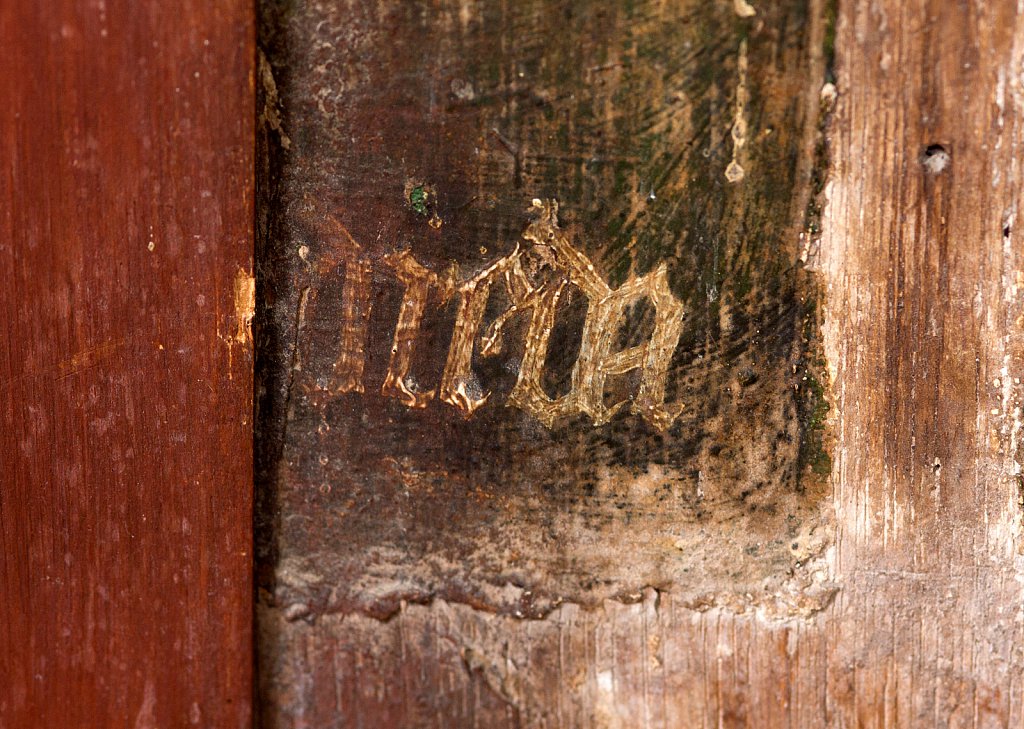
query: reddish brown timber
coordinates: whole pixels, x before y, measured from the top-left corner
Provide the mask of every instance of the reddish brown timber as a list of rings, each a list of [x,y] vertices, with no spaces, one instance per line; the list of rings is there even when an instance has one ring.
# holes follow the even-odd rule
[[[245,727],[251,725],[252,642],[251,507],[253,124],[254,19],[250,4],[231,0],[154,3],[113,0],[92,2],[8,0],[0,4],[0,366],[0,726],[11,729],[50,727]]]

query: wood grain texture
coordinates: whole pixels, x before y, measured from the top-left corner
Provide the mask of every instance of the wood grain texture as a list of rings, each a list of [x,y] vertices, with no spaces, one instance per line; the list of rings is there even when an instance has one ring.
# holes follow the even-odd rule
[[[0,727],[244,727],[251,717],[251,289],[254,25],[250,5],[232,0],[164,3],[11,0],[0,4],[0,267],[0,654]]]
[[[830,129],[830,166],[821,238],[804,253],[827,287],[823,331],[833,394],[833,463],[830,499],[836,518],[836,540],[818,566],[839,589],[829,606],[808,616],[777,620],[761,611],[686,605],[670,589],[647,589],[633,605],[609,599],[594,610],[566,603],[539,620],[525,620],[438,598],[428,605],[406,604],[387,622],[356,613],[319,616],[307,624],[266,603],[261,605],[261,644],[277,661],[260,674],[265,726],[692,727],[1009,727],[1024,724],[1024,566],[1022,562],[1020,449],[1024,256],[1016,228],[1022,196],[1021,137],[1024,132],[1024,8],[1008,1],[877,0],[840,3],[835,40],[838,101]]]
[[[833,166],[819,264],[829,283],[827,352],[834,374],[838,437],[834,483],[840,527],[834,567],[845,584],[821,640],[831,668],[827,687],[836,720],[874,726],[1019,726],[1022,722],[1022,601],[1020,444],[1022,356],[1021,283],[1024,253],[1013,225],[1021,202],[1020,137],[1024,122],[1021,55],[1024,49],[1024,7],[1011,2],[930,2],[849,4],[842,10],[837,49],[841,63],[839,109],[833,128]]]

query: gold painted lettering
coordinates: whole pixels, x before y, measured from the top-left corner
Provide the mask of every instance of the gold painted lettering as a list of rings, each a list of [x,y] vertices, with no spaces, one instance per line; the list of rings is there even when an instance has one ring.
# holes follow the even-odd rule
[[[683,312],[682,306],[672,295],[668,285],[666,268],[663,264],[654,271],[644,276],[630,280],[598,302],[593,302],[585,324],[580,356],[573,374],[573,385],[579,408],[590,416],[596,425],[604,424],[628,402],[622,401],[610,407],[604,404],[604,393],[607,376],[622,374],[638,368],[642,370],[639,390],[632,402],[632,412],[646,419],[658,430],[665,431],[680,413],[681,406],[671,412],[663,405],[665,383],[671,358],[680,337]],[[655,308],[655,324],[650,340],[644,344],[612,353],[613,338],[627,307],[648,298]]]
[[[384,257],[384,263],[392,269],[396,277],[405,287],[395,330],[388,368],[381,390],[384,396],[397,398],[409,408],[423,408],[435,396],[435,390],[419,391],[410,386],[408,379],[412,356],[419,333],[423,315],[432,289],[439,289],[442,303],[447,300],[453,290],[453,283],[457,276],[457,270],[453,267],[443,279],[419,264],[407,249]]]
[[[471,366],[474,347],[492,285],[517,263],[518,248],[511,254],[501,259],[467,281],[458,286],[459,303],[449,352],[440,387],[440,399],[470,415],[488,400],[489,394],[481,392]]]
[[[605,424],[630,401],[625,399],[608,407],[605,403],[606,378],[640,369],[640,382],[630,410],[664,432],[681,413],[682,404],[670,409],[664,401],[670,363],[680,337],[684,310],[670,290],[665,264],[644,276],[634,277],[613,291],[601,277],[589,259],[572,245],[569,235],[557,225],[558,202],[533,200],[534,219],[522,235],[532,245],[525,251],[519,247],[466,281],[459,282],[455,264],[441,277],[417,262],[408,250],[385,256],[383,262],[405,288],[381,393],[415,409],[425,407],[437,394],[441,400],[470,416],[489,399],[471,367],[476,344],[482,356],[495,356],[504,348],[504,327],[514,316],[531,312],[517,378],[507,402],[533,416],[550,428],[561,418],[583,412],[597,425]],[[349,244],[344,251],[346,285],[342,305],[342,348],[335,365],[335,392],[361,392],[367,322],[370,314],[370,266],[358,257],[359,247],[344,228],[332,218],[328,219]],[[542,387],[543,373],[559,301],[570,285],[579,290],[589,303],[578,358],[573,366],[571,392],[558,398],[549,397]],[[443,304],[457,294],[458,302],[451,342],[438,390],[421,390],[408,377],[425,310],[432,294]],[[612,352],[616,334],[629,307],[648,299],[654,309],[654,328],[647,343]],[[494,284],[503,283],[510,305],[481,333],[484,315]]]

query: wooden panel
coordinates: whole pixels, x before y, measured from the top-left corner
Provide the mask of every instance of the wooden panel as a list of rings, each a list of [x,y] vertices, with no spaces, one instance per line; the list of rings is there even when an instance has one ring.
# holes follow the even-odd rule
[[[281,107],[279,198],[271,206],[263,380],[266,448],[280,455],[267,465],[281,517],[271,537],[282,574],[318,574],[318,581],[278,581],[279,601],[314,614],[357,609],[384,616],[406,601],[451,597],[514,614],[542,615],[563,600],[589,604],[674,582],[694,604],[729,600],[774,602],[766,592],[822,548],[830,533],[819,511],[829,461],[814,444],[819,396],[813,285],[796,264],[810,189],[820,81],[811,50],[820,51],[821,13],[806,2],[784,2],[752,20],[725,3],[616,4],[545,1],[505,7],[500,3],[456,4],[297,3],[280,12],[278,36],[268,39]],[[433,50],[426,61],[415,39],[426,35]]]
[[[253,21],[249,4],[232,0],[141,3],[130,0],[56,1],[11,0],[0,4],[0,161],[0,479],[0,725],[7,727],[96,727],[247,726],[251,715],[251,301]]]
[[[261,655],[268,721],[403,723],[469,721],[468,711],[442,692],[425,694],[423,707],[397,691],[333,704],[335,682],[356,693],[374,686],[374,672],[348,674],[379,649],[371,631],[356,643],[347,626],[404,612],[403,604],[444,600],[494,615],[541,619],[568,605],[593,609],[608,599],[635,603],[654,587],[695,611],[720,605],[782,617],[814,613],[832,600],[834,589],[815,567],[834,535],[827,507],[829,458],[820,446],[824,410],[816,283],[799,264],[807,227],[817,224],[813,197],[827,15],[821,3],[789,0],[753,12],[737,3],[529,1],[485,2],[265,2],[262,118],[267,136],[259,339],[261,498],[258,521],[266,631]],[[293,663],[321,650],[339,660],[308,675]],[[380,672],[430,670],[426,654]]]
[[[1024,10],[1011,1],[882,0],[840,3],[834,38],[838,99],[831,127],[822,237],[800,251],[826,290],[822,328],[831,388],[832,469],[825,504],[835,514],[834,540],[770,593],[790,609],[781,612],[742,600],[701,604],[688,599],[687,584],[657,584],[587,606],[570,600],[540,616],[519,616],[450,592],[425,604],[401,601],[393,615],[323,609],[346,584],[333,580],[331,551],[317,542],[318,512],[310,507],[292,521],[293,534],[310,534],[311,559],[281,564],[260,606],[261,680],[265,725],[614,727],[1019,726],[1024,722],[1024,561],[1021,556],[1021,396],[1024,257],[1016,228],[1022,199],[1020,158],[1024,113]],[[377,45],[357,24],[376,20],[379,4],[365,14],[351,13],[336,44],[355,59],[372,57]],[[747,48],[754,59],[757,23],[783,4],[722,2],[751,24]],[[436,20],[453,37],[472,24],[477,3],[460,3],[450,19]],[[536,50],[531,25],[519,21],[510,28],[507,48]],[[825,603],[807,600],[807,584],[831,585],[835,595]],[[366,67],[347,63],[344,90],[358,87]],[[351,179],[326,172],[320,181],[324,192]],[[300,448],[288,469],[320,452]],[[323,192],[340,210],[364,210],[362,197],[347,207]],[[283,87],[298,69],[286,65],[277,76]],[[297,492],[313,503],[324,503],[312,488]],[[758,185],[755,167],[737,185]],[[712,543],[704,558],[728,560]],[[546,103],[524,91],[515,103]],[[301,147],[305,130],[284,128]],[[470,92],[459,83],[448,88],[457,98]],[[418,58],[439,45],[420,41]],[[347,508],[382,509],[379,500]],[[437,530],[460,523],[435,519]],[[327,93],[318,101],[335,114]],[[752,76],[766,60],[750,61]],[[764,130],[753,120],[752,140]]]

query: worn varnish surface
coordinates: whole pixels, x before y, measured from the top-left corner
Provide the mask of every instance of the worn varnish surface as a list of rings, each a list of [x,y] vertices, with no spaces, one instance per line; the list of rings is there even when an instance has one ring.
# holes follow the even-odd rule
[[[826,286],[822,331],[832,386],[833,461],[826,505],[835,510],[835,540],[814,567],[837,589],[832,602],[786,616],[742,603],[696,606],[679,587],[648,588],[632,603],[609,599],[592,608],[566,602],[537,620],[497,613],[452,596],[423,605],[404,603],[389,621],[351,610],[300,619],[307,609],[288,611],[287,589],[261,601],[261,687],[265,725],[537,726],[678,727],[707,726],[1019,726],[1024,720],[1020,458],[1021,298],[1022,256],[1016,228],[1021,197],[1020,143],[1024,118],[1024,10],[1013,2],[882,1],[840,4],[835,39],[838,100],[830,129],[829,174],[821,238],[803,252]],[[355,59],[375,45],[372,38],[355,33],[348,46]],[[325,573],[315,571],[291,576],[290,586]],[[739,185],[757,184],[754,170],[747,169]],[[310,535],[320,529],[308,517],[299,517]],[[711,561],[720,547],[709,539],[706,554]],[[756,36],[747,38],[752,60]],[[762,130],[752,122],[751,140]]]
[[[245,2],[11,2],[0,3],[0,282],[0,671],[0,727],[247,727],[251,713],[251,363],[252,116],[253,19]]]

